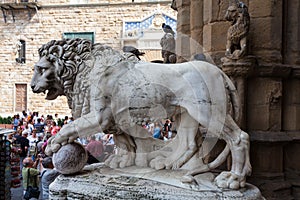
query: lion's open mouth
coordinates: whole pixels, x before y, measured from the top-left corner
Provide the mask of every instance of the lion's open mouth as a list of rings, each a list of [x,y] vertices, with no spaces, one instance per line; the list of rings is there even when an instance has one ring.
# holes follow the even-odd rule
[[[57,96],[59,96],[60,95],[58,90],[54,88],[50,88],[49,90],[45,91],[46,95],[46,98],[45,99],[49,100],[53,100],[57,98]]]

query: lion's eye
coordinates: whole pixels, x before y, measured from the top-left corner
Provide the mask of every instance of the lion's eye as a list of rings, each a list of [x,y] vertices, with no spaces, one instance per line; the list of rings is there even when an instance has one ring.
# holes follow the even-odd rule
[[[42,68],[38,66],[37,69],[40,74],[42,74],[47,70],[44,68]]]

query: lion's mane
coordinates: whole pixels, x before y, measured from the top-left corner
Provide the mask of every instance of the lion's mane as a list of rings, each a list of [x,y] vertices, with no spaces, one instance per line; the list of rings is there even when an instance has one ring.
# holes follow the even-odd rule
[[[116,64],[125,60],[129,60],[132,62],[138,62],[138,61],[133,54],[124,53],[114,50],[110,47],[99,43],[93,45],[90,40],[76,38],[76,39],[53,40],[42,46],[39,50],[40,57],[46,56],[49,61],[53,62],[57,72],[57,78],[61,81],[64,88],[64,92],[67,97],[69,108],[72,109],[72,115],[76,118],[81,116],[90,112],[90,91],[91,83],[89,74],[94,67],[97,67],[99,72],[103,66],[112,67],[116,65]]]

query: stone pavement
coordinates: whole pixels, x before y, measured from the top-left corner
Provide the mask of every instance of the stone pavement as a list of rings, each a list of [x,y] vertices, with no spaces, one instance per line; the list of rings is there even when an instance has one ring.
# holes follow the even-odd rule
[[[17,188],[11,188],[11,200],[21,200],[23,195],[23,187],[21,186]]]

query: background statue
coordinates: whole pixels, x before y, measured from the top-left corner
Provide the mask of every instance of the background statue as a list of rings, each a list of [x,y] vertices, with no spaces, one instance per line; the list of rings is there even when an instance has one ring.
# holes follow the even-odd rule
[[[250,21],[250,17],[248,13],[248,9],[247,7],[244,3],[237,0],[231,0],[228,8],[226,14],[225,18],[232,23],[228,30],[227,35],[227,39],[226,50],[225,54],[227,58],[234,59],[239,59],[245,56],[246,55],[247,47],[247,40],[249,29]]]
[[[40,60],[35,64],[31,85],[33,92],[38,93],[46,92],[46,99],[54,99],[61,95],[65,95],[68,99],[69,106],[75,119],[72,123],[63,126],[59,133],[49,139],[45,154],[51,155],[56,152],[64,145],[71,143],[80,136],[88,136],[100,132],[108,131],[114,134],[114,141],[118,148],[117,154],[112,156],[105,161],[107,165],[113,168],[123,168],[132,165],[157,169],[176,169],[187,170],[187,176],[183,177],[183,182],[193,182],[193,176],[215,168],[224,162],[231,151],[232,158],[231,171],[221,173],[215,180],[217,186],[224,188],[237,189],[245,186],[247,176],[252,171],[249,159],[249,139],[248,134],[242,131],[233,120],[239,120],[239,107],[237,91],[228,77],[217,67],[206,62],[195,61],[179,64],[169,65],[141,62],[132,54],[122,53],[100,44],[92,44],[89,40],[81,39],[66,40],[52,41],[42,46],[39,50]],[[152,138],[146,130],[136,123],[141,115],[149,119],[169,116],[175,119],[174,124],[178,125],[176,137],[169,142]],[[222,153],[211,163],[203,166],[202,159],[199,125],[207,129],[207,134],[225,140],[226,146]]]
[[[160,44],[162,48],[162,56],[164,60],[163,62],[166,63],[176,63],[175,45],[175,36],[174,38],[175,33],[170,26],[165,24],[166,23],[162,23],[162,28],[165,33],[163,37],[161,39]]]

